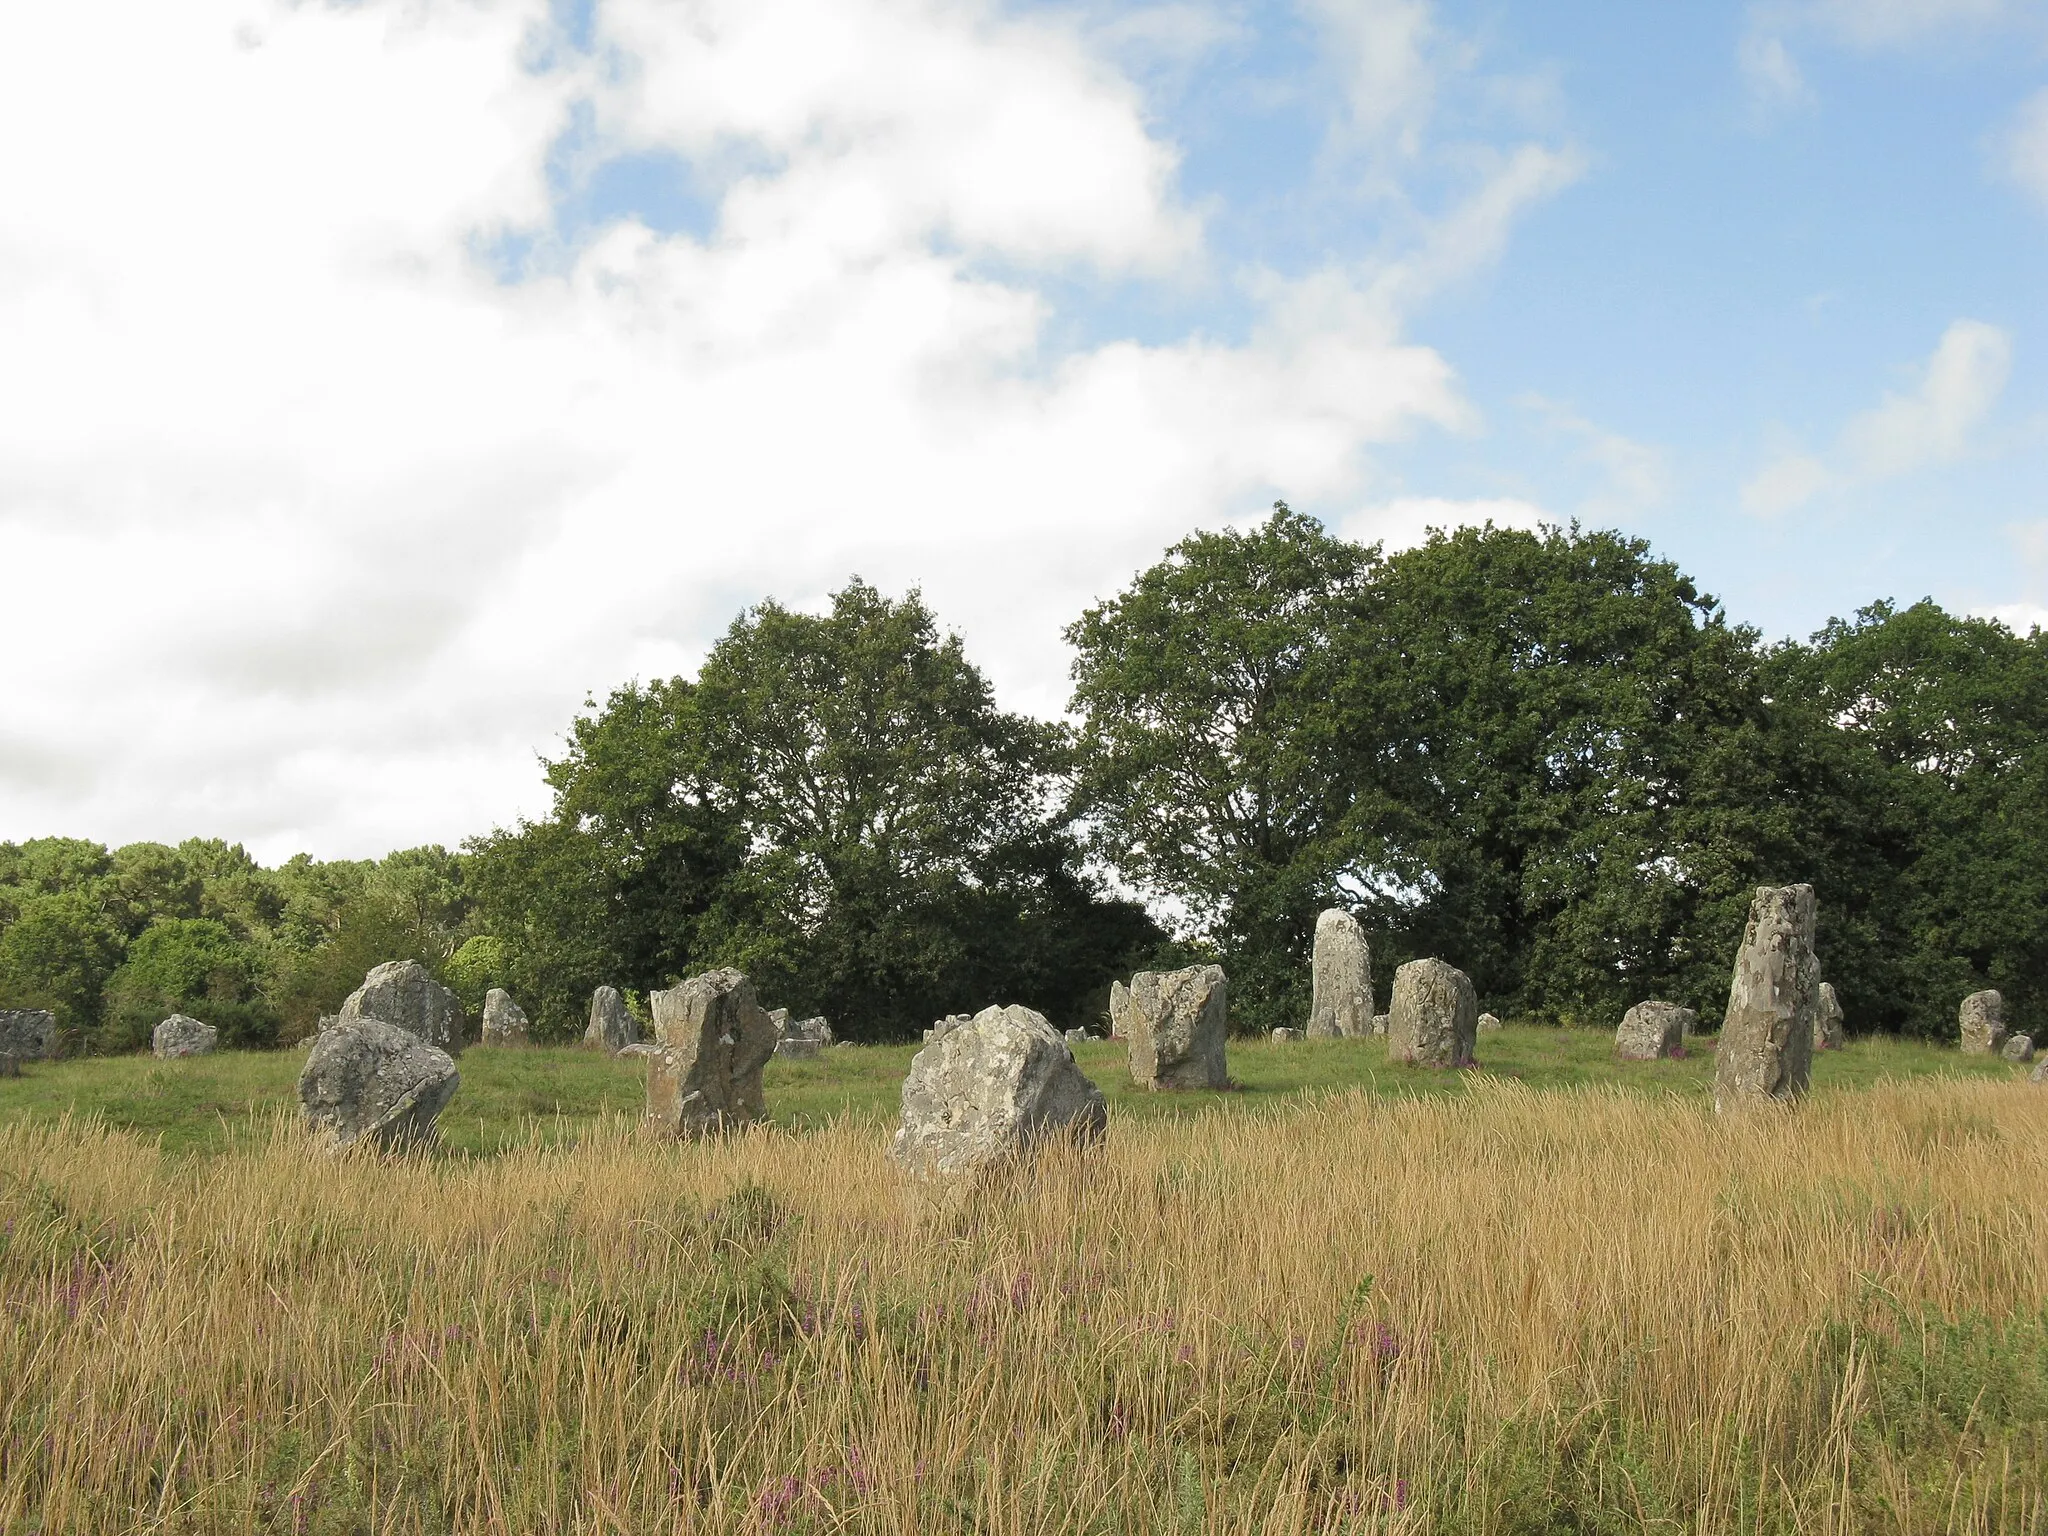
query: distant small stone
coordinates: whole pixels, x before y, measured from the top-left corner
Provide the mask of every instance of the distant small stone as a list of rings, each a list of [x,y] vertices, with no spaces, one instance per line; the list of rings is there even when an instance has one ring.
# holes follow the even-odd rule
[[[404,1030],[431,1045],[452,1053],[461,1049],[462,1011],[454,992],[434,981],[424,966],[411,959],[380,964],[367,973],[363,985],[343,1002],[338,1018],[342,1023],[370,1018]]]
[[[54,1013],[41,1009],[0,1009],[0,1052],[14,1058],[18,1064],[23,1061],[53,1058],[56,1051],[57,1028]]]
[[[638,1041],[638,1024],[625,1005],[621,994],[617,988],[606,985],[595,989],[592,996],[588,1024],[584,1038],[585,1043],[616,1054]]]
[[[1087,1043],[1093,1039],[1085,1027],[1068,1028],[1064,1033],[1064,1038],[1069,1047]]]
[[[640,1042],[636,1041],[620,1048],[614,1055],[618,1058],[640,1058],[656,1056],[660,1053],[660,1047],[652,1042]]]
[[[2007,1035],[2002,994],[1996,990],[1983,990],[1964,998],[1959,1010],[1960,1050],[1966,1054],[1996,1054],[2002,1049]]]
[[[1289,1043],[1302,1039],[1302,1032],[1293,1028],[1283,1027],[1276,1027],[1271,1032],[1271,1039],[1273,1043]]]
[[[965,1023],[945,1030],[918,1052],[902,1088],[902,1120],[890,1155],[907,1169],[926,1174],[965,1173],[1028,1151],[1047,1136],[1065,1133],[1086,1141],[1099,1140],[1107,1123],[1106,1105],[1100,1091],[1082,1074],[1060,1034],[1039,1014],[1025,1006],[988,1007]]]
[[[2034,1044],[2030,1035],[2024,1034],[2012,1034],[2007,1037],[2001,1049],[2001,1055],[2005,1060],[2018,1064],[2024,1064],[2031,1061],[2034,1055]]]
[[[1126,1018],[1131,1076],[1139,1087],[1154,1091],[1219,1090],[1228,1086],[1225,1040],[1228,1025],[1226,976],[1221,966],[1204,964],[1166,973],[1140,972],[1132,980]]]
[[[1389,1060],[1442,1068],[1467,1066],[1473,1062],[1477,1029],[1476,991],[1467,975],[1438,958],[1411,961],[1397,969],[1391,1000],[1387,1035]]]
[[[773,1054],[777,1059],[788,1060],[808,1060],[817,1057],[824,1048],[820,1042],[809,1040],[787,1038],[776,1042]]]
[[[1615,1052],[1619,1059],[1641,1061],[1683,1057],[1686,1038],[1694,1031],[1697,1023],[1696,1011],[1672,1003],[1652,1000],[1639,1003],[1629,1009],[1617,1030]]]
[[[1108,1007],[1110,1026],[1110,1037],[1114,1039],[1128,1038],[1129,989],[1120,980],[1111,982]]]
[[[973,1016],[966,1014],[956,1014],[947,1016],[935,1022],[933,1026],[926,1030],[923,1037],[925,1043],[932,1043],[953,1030],[963,1027],[972,1021]]]
[[[320,1035],[298,1081],[298,1092],[309,1127],[326,1150],[339,1152],[358,1144],[398,1149],[432,1139],[435,1120],[459,1088],[459,1074],[451,1056],[411,1032],[372,1018],[347,1019]]]
[[[1390,1016],[1384,1013],[1374,1015],[1372,1022],[1372,1035],[1376,1037],[1383,1037],[1387,1034]]]
[[[523,1046],[531,1043],[529,1019],[504,989],[492,988],[487,992],[482,1013],[481,1042],[486,1045],[505,1046]]]
[[[786,1010],[776,1010],[770,1014],[773,1021],[777,1013],[782,1016],[779,1022],[780,1035],[775,1050],[776,1056],[787,1059],[811,1059],[835,1042],[829,1022],[822,1016],[794,1022],[788,1020]]]
[[[152,1054],[158,1058],[168,1059],[212,1053],[216,1049],[218,1032],[215,1027],[181,1014],[175,1014],[156,1025],[152,1035]]]
[[[1496,1016],[1488,1012],[1483,1012],[1478,1016],[1476,1028],[1478,1033],[1485,1033],[1498,1032],[1503,1028],[1502,1021]]]
[[[1818,989],[1814,1027],[1814,1045],[1817,1050],[1841,1049],[1845,1042],[1845,1029],[1844,1014],[1832,983],[1822,982]]]

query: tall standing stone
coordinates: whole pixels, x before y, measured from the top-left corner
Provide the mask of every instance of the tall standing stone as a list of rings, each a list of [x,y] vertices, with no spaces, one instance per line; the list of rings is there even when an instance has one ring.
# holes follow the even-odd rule
[[[1108,1006],[1111,1038],[1128,1039],[1129,989],[1119,980],[1111,983]]]
[[[433,1138],[435,1120],[459,1088],[459,1074],[449,1054],[401,1028],[369,1017],[339,1021],[317,1037],[297,1085],[307,1123],[326,1150],[339,1152],[360,1143],[395,1150]]]
[[[523,1046],[531,1043],[530,1024],[526,1015],[503,989],[493,988],[487,992],[483,1008],[480,1038],[483,1044],[502,1046]]]
[[[1844,1013],[1832,983],[1823,982],[1818,985],[1814,1029],[1814,1044],[1816,1050],[1840,1049],[1845,1043],[1845,1026]]]
[[[397,1027],[450,1054],[461,1048],[462,1012],[454,992],[434,981],[425,967],[411,959],[380,964],[368,972],[362,986],[344,1001],[337,1019],[342,1023],[371,1019]]]
[[[1809,1083],[1819,982],[1814,945],[1817,905],[1811,885],[1799,884],[1780,888],[1760,887],[1755,894],[1733,972],[1729,1006],[1717,1043],[1714,1098],[1717,1113],[1749,1104],[1790,1100],[1806,1093]]]
[[[1964,998],[1959,1011],[1960,1048],[1964,1054],[1996,1054],[2001,1051],[2007,1034],[2002,994],[1995,990],[1984,990]]]
[[[172,1059],[212,1053],[217,1047],[218,1032],[215,1027],[180,1013],[170,1016],[156,1025],[152,1033],[152,1054],[159,1059]]]
[[[1437,958],[1407,962],[1396,971],[1386,1033],[1389,1060],[1443,1068],[1469,1066],[1474,1060],[1478,1013],[1475,988],[1465,973]]]
[[[638,1023],[626,1007],[618,989],[607,985],[596,988],[592,996],[588,1025],[584,1039],[586,1044],[604,1049],[615,1054],[638,1041]]]
[[[1139,972],[1132,981],[1126,1018],[1130,1071],[1134,1082],[1143,1089],[1171,1091],[1226,1088],[1228,1084],[1225,1042],[1228,1027],[1226,978],[1221,966],[1205,965],[1165,973]]]
[[[645,1124],[656,1135],[689,1136],[765,1117],[761,1073],[776,1047],[777,1031],[767,1012],[759,1006],[752,984],[740,971],[726,967],[650,995],[657,1053],[649,1058]]]
[[[1310,1038],[1351,1038],[1370,1037],[1374,1010],[1369,945],[1355,917],[1346,910],[1334,908],[1323,911],[1317,919],[1312,956],[1312,1002],[1305,1033]]]
[[[1633,1005],[1626,1013],[1616,1032],[1616,1056],[1623,1060],[1649,1060],[1683,1057],[1686,1040],[1698,1021],[1695,1011],[1672,1003],[1652,1000]]]
[[[1026,1006],[991,1007],[934,1037],[916,1054],[902,1089],[902,1121],[891,1148],[892,1158],[917,1173],[961,1174],[1028,1151],[1046,1136],[1063,1132],[1089,1142],[1100,1138],[1106,1125],[1106,1105],[1100,1092],[1078,1068],[1066,1043],[1045,1018]]]

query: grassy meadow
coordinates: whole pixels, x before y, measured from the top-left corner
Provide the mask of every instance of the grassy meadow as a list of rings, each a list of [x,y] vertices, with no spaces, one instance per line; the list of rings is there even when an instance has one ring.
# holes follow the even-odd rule
[[[1702,1088],[1710,1056],[1619,1070],[1587,1036],[1518,1028],[1481,1041],[1486,1072],[1390,1072],[1379,1050],[1342,1043],[1234,1047],[1240,1094],[1132,1098],[1107,1044],[1081,1053],[1114,1106],[1102,1147],[1061,1148],[962,1191],[907,1184],[884,1157],[895,1086],[910,1052],[856,1049],[770,1069],[778,1123],[702,1144],[653,1144],[632,1133],[638,1072],[579,1052],[468,1052],[446,1150],[394,1160],[313,1156],[284,1107],[296,1056],[58,1063],[0,1085],[0,1529],[9,1532],[522,1533],[783,1532],[2048,1532],[2048,1093],[2003,1065],[1874,1041],[1822,1058],[1815,1093],[1797,1109],[1715,1118]],[[174,1109],[214,1121],[203,1136],[166,1124]]]

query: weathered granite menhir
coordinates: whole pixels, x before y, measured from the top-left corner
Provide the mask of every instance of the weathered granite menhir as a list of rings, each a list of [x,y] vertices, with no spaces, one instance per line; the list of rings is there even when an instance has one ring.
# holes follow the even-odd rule
[[[1405,963],[1396,971],[1386,1033],[1389,1060],[1441,1068],[1469,1066],[1475,1058],[1478,1012],[1475,987],[1465,973],[1441,960],[1432,958]]]
[[[176,1012],[156,1025],[152,1033],[152,1054],[161,1060],[208,1054],[215,1052],[218,1036],[216,1027]]]
[[[800,1060],[815,1058],[824,1049],[836,1043],[829,1021],[822,1016],[793,1021],[788,1018],[786,1010],[774,1010],[779,1033],[774,1053],[778,1058]]]
[[[409,1031],[376,1019],[359,1017],[338,1021],[318,1035],[297,1084],[306,1122],[323,1150],[338,1153],[360,1146],[399,1151],[433,1139],[435,1120],[455,1094],[461,1079],[451,1055]]]
[[[1025,1006],[993,1006],[932,1036],[914,1059],[902,1090],[902,1120],[890,1151],[893,1159],[915,1173],[933,1175],[967,1173],[1026,1153],[1049,1136],[1064,1134],[1086,1142],[1100,1138],[1107,1124],[1106,1104],[1099,1090],[1081,1073],[1060,1033],[1041,1015]]]
[[[504,989],[493,988],[488,991],[483,1005],[480,1038],[481,1044],[497,1046],[523,1046],[531,1044],[530,1020]]]
[[[766,1114],[761,1071],[776,1049],[776,1026],[758,1002],[752,983],[737,969],[722,968],[650,995],[657,1052],[649,1058],[644,1126],[659,1137],[696,1136],[762,1119]]]
[[[1698,1016],[1694,1010],[1664,1001],[1650,1000],[1633,1005],[1627,1012],[1616,1032],[1616,1055],[1619,1059],[1640,1061],[1682,1057],[1685,1053],[1685,1042],[1696,1026]]]
[[[1165,973],[1139,972],[1131,981],[1125,1018],[1130,1073],[1136,1086],[1153,1091],[1220,1090],[1229,1087],[1225,1043],[1228,1025],[1226,976],[1221,966],[1203,965]]]
[[[1985,990],[1971,994],[1963,1000],[1959,1010],[1960,1050],[1966,1054],[1998,1054],[2002,1049],[2007,1035],[2002,994],[1996,990]]]
[[[1370,1037],[1374,1012],[1369,945],[1355,917],[1346,910],[1334,908],[1323,911],[1317,919],[1312,952],[1312,1001],[1305,1032],[1309,1039]]]
[[[16,1062],[47,1059],[57,1054],[57,1022],[53,1012],[41,1009],[0,1009],[0,1054]]]
[[[1817,1051],[1839,1049],[1845,1045],[1845,1016],[1833,985],[1827,982],[1820,982],[1817,993],[1814,1027],[1814,1046]]]
[[[638,1041],[638,1024],[626,1006],[618,989],[607,984],[594,989],[589,1012],[589,1020],[584,1039],[586,1044],[617,1054]]]
[[[462,1048],[462,1009],[454,993],[434,980],[423,964],[410,959],[379,964],[367,973],[363,984],[343,1002],[337,1021],[342,1023],[370,1019],[400,1028],[431,1045],[453,1054]]]
[[[1717,1112],[1795,1099],[1808,1091],[1820,971],[1814,949],[1817,903],[1810,884],[1757,889],[1733,970],[1729,1005],[1716,1046],[1714,1101]]]

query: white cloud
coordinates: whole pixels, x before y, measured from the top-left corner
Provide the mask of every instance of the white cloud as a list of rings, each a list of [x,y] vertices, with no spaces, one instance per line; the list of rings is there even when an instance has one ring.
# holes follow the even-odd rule
[[[1426,54],[1435,29],[1430,8],[1423,0],[1302,0],[1302,9],[1319,25],[1327,40],[1327,55],[1342,79],[1354,127],[1368,135],[1404,133],[1411,148],[1435,92],[1435,72]]]
[[[1923,370],[1918,387],[1908,394],[1888,394],[1878,406],[1853,418],[1842,430],[1836,451],[1826,458],[1795,450],[1781,455],[1743,486],[1742,497],[1746,509],[1769,516],[1792,510],[1826,491],[1868,484],[1962,457],[1972,435],[2001,395],[2011,368],[2011,339],[2003,329],[1978,321],[1960,319],[1950,324]]]
[[[2044,207],[2048,209],[2048,89],[2031,96],[2019,109],[2001,141],[2003,168],[2010,177]]]
[[[1589,518],[1615,518],[1642,512],[1662,502],[1669,489],[1669,470],[1662,450],[1597,425],[1564,404],[1535,394],[1523,398],[1519,403],[1539,413],[1553,429],[1579,441],[1581,456],[1603,472],[1608,490],[1585,501],[1580,511]]]
[[[1534,504],[1517,498],[1456,499],[1432,497],[1404,497],[1358,509],[1341,520],[1338,530],[1343,537],[1362,543],[1381,543],[1389,553],[1421,546],[1431,531],[1449,532],[1462,527],[1492,526],[1534,532],[1559,521]]]
[[[1810,23],[1853,45],[1868,48],[1891,47],[1916,42],[1933,34],[1997,23],[2016,17],[2031,4],[2031,0],[1812,0],[1805,6],[1795,7]]]
[[[1358,496],[1372,445],[1469,415],[1446,360],[1401,338],[1399,308],[1374,270],[1337,268],[1267,288],[1252,337],[1048,351],[1044,269],[1171,282],[1207,261],[1200,221],[1176,193],[1176,160],[1129,81],[1088,50],[1081,22],[1005,20],[976,0],[619,0],[600,11],[597,61],[530,70],[548,35],[546,0],[368,0],[345,8],[266,0],[76,0],[0,13],[0,550],[13,639],[0,653],[0,835],[240,836],[265,855],[361,853],[474,831],[538,805],[534,762],[588,690],[689,667],[739,607],[768,593],[808,605],[856,571],[895,590],[919,582],[1016,706],[1054,712],[1065,702],[1059,626],[1186,530],[1285,494],[1306,505]],[[600,144],[674,151],[728,171],[704,240],[621,222],[544,274],[503,282],[478,253],[501,236],[547,228],[551,149],[586,99]],[[1460,260],[1481,260],[1558,171],[1508,155],[1487,210],[1471,212]]]
[[[1781,37],[1752,25],[1738,42],[1737,58],[1738,68],[1755,107],[1767,113],[1811,106],[1813,93],[1800,68]]]

